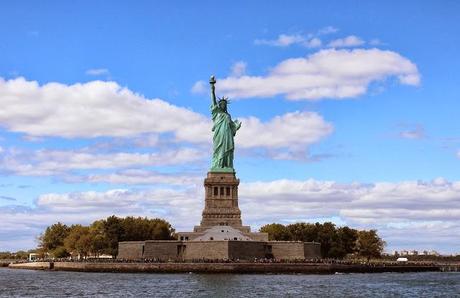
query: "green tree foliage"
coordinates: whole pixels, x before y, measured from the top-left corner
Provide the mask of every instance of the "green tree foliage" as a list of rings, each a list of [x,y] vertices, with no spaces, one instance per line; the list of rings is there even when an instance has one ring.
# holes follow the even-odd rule
[[[20,250],[21,251],[13,252],[0,252],[0,260],[6,260],[4,259],[11,260],[24,260],[28,259],[29,253],[35,252],[35,250],[24,251]]]
[[[318,229],[314,224],[306,223],[300,222],[302,223],[296,223],[287,225],[287,229],[289,234],[289,240],[296,241],[305,241],[303,242],[316,241],[317,238],[318,240]]]
[[[385,243],[377,234],[377,230],[370,230],[368,231],[364,230],[358,232],[357,249],[358,254],[363,257],[366,257],[368,261],[372,258],[377,258],[381,257],[385,244]]]
[[[117,254],[119,241],[169,240],[174,238],[174,230],[167,221],[158,218],[152,219],[137,217],[132,217],[120,218],[115,216],[111,216],[105,219],[95,221],[89,226],[75,225],[68,227],[60,223],[55,224],[47,228],[44,233],[40,236],[40,246],[45,252],[49,252],[55,257],[64,257],[70,254],[75,256],[78,255],[85,257],[91,254],[97,255],[104,254],[111,254],[114,258]]]
[[[321,243],[321,252],[323,257],[328,258],[342,258],[349,254],[357,253],[358,249],[357,243],[358,237],[360,231],[347,227],[336,227],[332,222],[318,223],[305,223],[302,222],[286,225],[275,223],[265,225],[259,230],[262,232],[268,232],[270,240],[284,240],[293,241],[316,242]],[[378,237],[376,233],[374,234]]]
[[[96,255],[101,255],[99,254],[107,253],[113,255],[109,247],[109,236],[106,231],[105,220],[97,220],[90,225],[91,245],[91,252]],[[115,253],[116,255],[116,250]]]
[[[269,240],[283,241],[290,240],[290,235],[288,230],[285,226],[281,224],[273,223],[274,224],[269,224],[265,225],[260,228],[260,232],[268,233],[269,237]]]
[[[64,247],[64,240],[68,235],[70,231],[70,228],[64,224],[59,222],[54,224],[47,228],[43,234],[39,238],[40,245],[41,249],[45,252],[50,253],[55,257],[60,257],[66,254],[66,251]]]
[[[70,255],[68,251],[66,250],[64,246],[59,246],[50,252],[56,258],[64,258],[69,256]]]
[[[104,243],[105,247],[103,250],[104,252],[116,257],[118,250],[118,242],[123,240],[122,234],[123,235],[125,230],[123,224],[123,219],[119,218],[115,216],[111,216],[102,221],[102,225],[99,227],[100,231],[100,244]],[[148,240],[146,239],[139,239],[139,241],[144,240]]]
[[[91,241],[92,241],[89,228],[81,225],[72,225],[70,229],[68,236],[64,240],[64,246],[67,251],[73,255],[79,254],[84,257],[88,255],[91,250]]]

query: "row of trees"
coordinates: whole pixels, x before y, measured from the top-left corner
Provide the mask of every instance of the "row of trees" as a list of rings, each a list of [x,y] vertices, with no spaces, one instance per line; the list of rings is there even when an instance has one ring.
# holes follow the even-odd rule
[[[367,258],[368,260],[372,257],[380,257],[384,249],[385,243],[378,235],[376,230],[358,230],[347,227],[336,227],[332,222],[326,222],[322,224],[318,223],[313,224],[301,222],[287,225],[276,223],[268,224],[262,227],[259,231],[269,233],[269,240],[290,241],[299,241],[310,242],[312,241],[321,243],[321,253],[324,258],[343,258],[349,254],[353,254]]]
[[[0,252],[0,260],[23,260],[28,258],[29,254],[35,252],[35,250],[31,250],[27,251],[19,250],[21,251],[14,252],[10,252],[6,251]]]
[[[43,254],[47,253],[57,258],[66,257],[70,255],[78,255],[85,257],[92,255],[108,254],[116,257],[118,250],[118,241],[167,240],[174,239],[174,230],[168,222],[162,219],[150,219],[138,217],[132,217],[120,218],[115,216],[111,216],[105,219],[95,221],[90,226],[76,225],[68,226],[59,222],[46,228],[45,232],[39,237],[39,242],[40,250]]]
[[[48,253],[57,258],[73,255],[78,255],[85,257],[92,255],[108,254],[116,258],[118,251],[118,241],[168,240],[175,239],[174,230],[168,222],[162,219],[150,219],[138,217],[132,217],[120,218],[113,215],[105,219],[95,221],[90,226],[76,225],[68,226],[59,222],[48,227],[39,238],[40,244],[40,253]],[[376,230],[358,230],[347,227],[336,227],[332,222],[310,224],[301,222],[287,225],[274,223],[263,226],[259,231],[269,233],[269,240],[288,241],[312,241],[321,243],[321,253],[324,258],[342,258],[348,255],[352,254],[368,258],[381,256],[385,243],[378,235]]]

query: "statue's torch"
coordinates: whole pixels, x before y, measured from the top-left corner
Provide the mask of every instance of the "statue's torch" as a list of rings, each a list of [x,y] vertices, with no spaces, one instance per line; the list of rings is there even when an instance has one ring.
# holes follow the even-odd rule
[[[216,80],[214,75],[213,74],[210,78],[209,84],[210,83],[212,85],[216,84]]]

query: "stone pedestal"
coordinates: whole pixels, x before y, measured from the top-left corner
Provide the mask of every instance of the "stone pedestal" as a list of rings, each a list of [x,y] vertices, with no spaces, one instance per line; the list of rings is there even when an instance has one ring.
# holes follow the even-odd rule
[[[238,191],[239,179],[236,178],[235,173],[229,172],[208,172],[207,177],[204,181],[205,193],[205,207],[202,213],[202,220],[200,226],[195,226],[194,232],[202,232],[214,226],[230,226],[247,233],[250,233],[250,227],[242,225],[241,214],[238,204]]]

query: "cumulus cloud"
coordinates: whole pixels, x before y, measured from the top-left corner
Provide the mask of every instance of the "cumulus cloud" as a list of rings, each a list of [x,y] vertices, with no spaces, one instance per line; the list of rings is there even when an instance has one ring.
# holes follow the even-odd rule
[[[328,181],[308,180],[304,181],[292,180],[282,180],[266,182],[243,183],[240,188],[241,208],[246,217],[251,219],[252,224],[259,225],[269,222],[289,222],[317,220],[319,218],[344,222],[351,226],[362,228],[377,228],[389,245],[389,249],[399,249],[403,248],[418,249],[436,249],[449,252],[456,244],[460,230],[458,219],[460,215],[460,182],[450,182],[442,178],[438,178],[431,181],[407,181],[390,183],[384,182],[369,184],[356,183],[344,184]],[[410,239],[406,235],[413,235]]]
[[[324,120],[320,115],[314,112],[301,112],[297,111],[277,116],[264,122],[255,117],[246,117],[238,118],[243,124],[242,128],[239,130],[236,136],[237,147],[246,149],[251,148],[262,148],[271,149],[284,148],[297,149],[302,148],[304,149],[310,145],[319,141],[333,132],[333,125]],[[200,131],[192,131],[193,127],[189,130],[185,128],[177,132],[176,139],[183,141],[193,141],[194,136],[201,135],[207,136],[207,141],[211,142],[210,136],[211,122],[202,126]]]
[[[420,75],[416,65],[408,59],[395,52],[376,49],[359,49],[347,50],[327,49],[315,53],[304,58],[293,58],[285,60],[277,65],[265,76],[253,76],[229,77],[218,80],[216,87],[218,91],[234,98],[269,97],[283,95],[290,100],[318,100],[324,98],[342,99],[354,97],[365,94],[371,82],[381,82],[389,78],[396,77],[400,84],[417,86],[420,82]]]
[[[304,41],[303,45],[309,48],[316,48],[321,46],[322,45],[322,41],[318,38],[316,37],[314,38],[309,39],[305,41]]]
[[[88,83],[68,85],[57,83],[51,83],[40,85],[35,81],[28,81],[23,78],[8,80],[0,79],[0,99],[2,106],[0,113],[0,125],[11,131],[24,133],[30,136],[43,137],[56,136],[69,138],[110,136],[115,137],[129,137],[144,133],[176,133],[184,127],[189,127],[199,128],[207,123],[205,117],[187,109],[175,106],[161,99],[148,99],[127,89],[120,86],[114,82],[93,81]]]
[[[356,47],[365,44],[365,42],[357,36],[351,35],[344,38],[336,39],[330,42],[329,42],[328,46],[331,47],[337,48],[342,47]]]
[[[55,136],[71,138],[82,137],[89,138],[102,136],[132,138],[137,138],[141,135],[145,135],[151,145],[158,142],[158,135],[172,132],[174,141],[209,144],[211,140],[211,122],[208,117],[184,108],[178,107],[159,99],[147,99],[113,82],[95,81],[83,84],[66,85],[57,83],[50,83],[41,86],[36,82],[19,78],[7,81],[0,79],[0,99],[3,105],[0,111],[0,125],[13,132],[21,132],[33,137],[44,137]],[[311,137],[318,140],[330,132],[330,128],[319,115],[312,113],[296,113],[278,116],[265,123],[253,117],[245,119],[244,129],[240,131],[242,135],[239,145],[244,148],[259,146],[272,146],[278,137],[269,138],[268,131],[279,131],[288,127],[295,134],[292,138],[284,137],[283,142],[289,147],[291,142],[298,143],[299,130],[305,131],[301,135],[304,144],[311,144]],[[43,151],[36,154],[46,157],[59,157],[66,164],[75,159],[80,163],[81,159],[85,159],[85,164],[93,164],[88,153]],[[157,157],[138,154],[120,154],[106,156],[93,156],[94,160],[103,165],[108,158],[113,162],[117,160],[150,160]],[[179,163],[196,157],[196,151],[185,149],[179,152],[170,153]],[[244,62],[239,62],[236,66],[240,75],[244,72],[245,66]],[[254,142],[261,134],[265,136],[262,141]],[[170,160],[168,156],[163,156],[162,160]]]
[[[168,174],[140,169],[128,169],[126,170],[122,170],[115,173],[95,174],[84,176],[75,176],[70,178],[70,182],[102,183],[119,184],[130,184],[139,185],[144,184],[149,185],[158,184],[177,185],[182,186],[198,185],[202,178],[197,176],[198,175],[190,173],[176,174]]]
[[[275,117],[267,122],[262,122],[257,118],[253,117],[241,119],[245,128],[239,131],[237,137],[238,145],[243,148],[265,147],[274,148],[289,147],[293,148],[300,147],[304,147],[319,141],[319,140],[332,133],[333,129],[332,124],[328,123],[319,115],[313,112],[298,112],[288,113]]]
[[[25,176],[53,176],[76,170],[100,169],[115,169],[136,167],[157,166],[168,166],[194,162],[202,159],[207,155],[201,149],[186,148],[168,150],[159,152],[147,153],[131,153],[127,152],[109,153],[97,153],[74,150],[63,151],[55,150],[49,150],[25,151],[13,149],[0,156],[0,164],[2,172],[12,173]]]
[[[342,184],[330,181],[316,181],[311,179],[306,181],[288,180],[249,183],[242,186],[241,193],[254,201],[263,200],[268,204],[275,204],[279,201],[290,202],[286,206],[298,203],[305,204],[303,208],[298,209],[303,216],[307,210],[309,215],[318,214],[315,209],[324,210],[328,208],[335,208],[335,215],[361,222],[387,222],[415,220],[456,220],[456,216],[460,214],[460,182],[450,182],[442,178],[438,178],[428,182],[420,181],[406,181],[395,183],[384,182],[369,184],[354,183],[350,184]],[[287,213],[295,216],[295,213]]]
[[[174,141],[160,141],[157,135],[147,135],[141,138],[134,138],[130,141],[136,146],[147,147],[150,152],[137,153],[121,151],[116,148],[117,144],[97,144],[91,147],[69,150],[54,150],[46,149],[36,150],[13,148],[5,148],[0,151],[0,168],[2,172],[25,176],[58,176],[63,179],[78,180],[74,176],[75,172],[92,169],[99,170],[114,170],[161,166],[186,165],[204,161],[209,155],[211,143],[211,122],[207,119],[201,126],[185,127],[177,132]],[[266,121],[262,121],[256,117],[240,118],[244,126],[236,135],[237,149],[267,149],[266,157],[276,159],[314,159],[308,155],[309,147],[331,134],[334,129],[332,124],[327,122],[319,114],[312,112],[300,111],[280,115]],[[101,182],[106,181],[110,183],[116,180],[121,180],[120,174],[113,174],[92,177],[90,182]],[[130,181],[157,181],[160,177],[131,177]],[[201,141],[202,145],[189,146],[173,144],[178,141],[195,142]],[[122,141],[121,147],[129,146]],[[111,152],[100,152],[109,150]]]

